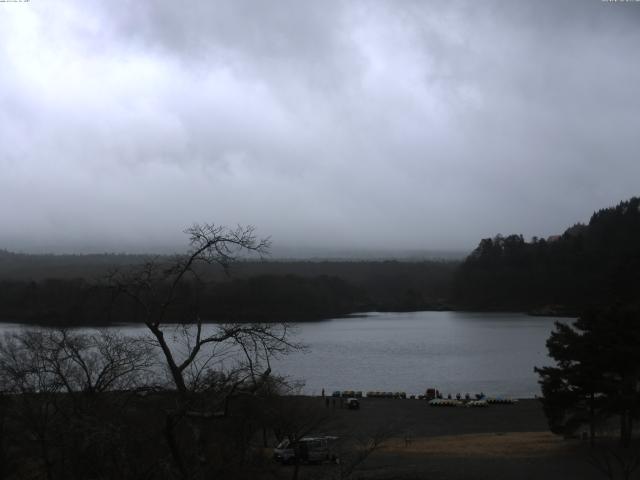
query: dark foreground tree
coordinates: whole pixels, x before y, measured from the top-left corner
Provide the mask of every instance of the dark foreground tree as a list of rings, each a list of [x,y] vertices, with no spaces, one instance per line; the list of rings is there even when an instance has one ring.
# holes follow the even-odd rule
[[[115,306],[122,300],[137,309],[143,322],[161,352],[166,369],[178,395],[175,408],[166,412],[164,434],[179,476],[183,478],[198,478],[210,475],[213,471],[203,424],[228,415],[230,399],[240,396],[257,396],[270,389],[271,358],[299,347],[289,339],[290,326],[285,323],[227,323],[205,324],[200,314],[199,295],[205,285],[207,268],[218,265],[227,273],[238,256],[245,253],[262,255],[267,253],[270,244],[268,239],[257,239],[253,227],[230,228],[206,224],[192,226],[184,232],[189,236],[190,248],[186,255],[177,256],[171,261],[153,259],[137,267],[113,272],[107,280],[113,290]],[[175,311],[190,313],[175,324]],[[185,443],[189,431],[191,439]]]
[[[631,440],[634,420],[640,411],[640,316],[637,310],[618,306],[604,309],[594,309],[584,313],[573,325],[558,323],[547,342],[549,354],[556,362],[556,366],[534,369],[540,376],[543,407],[552,431],[567,434],[573,433],[581,424],[589,423],[591,442],[595,438],[596,423],[604,418],[618,416],[620,420],[620,439],[623,446],[628,446]]]
[[[90,333],[62,330],[29,330],[6,334],[0,341],[0,457],[6,457],[0,464],[0,478],[127,478],[136,477],[140,463],[130,449],[133,426],[121,413],[136,391],[149,381],[149,372],[155,360],[153,351],[143,339],[124,336],[110,331],[98,331]]]
[[[0,473],[17,471],[17,478],[77,479],[128,478],[196,479],[205,478],[255,478],[255,471],[264,459],[256,445],[256,438],[267,444],[268,429],[275,429],[277,423],[265,403],[276,401],[284,382],[271,374],[271,358],[299,347],[290,341],[288,324],[236,323],[205,324],[200,314],[199,299],[210,264],[228,270],[240,252],[265,253],[269,242],[255,238],[252,227],[232,230],[221,227],[196,225],[188,230],[191,248],[187,254],[171,259],[153,259],[141,265],[111,273],[107,281],[114,298],[110,303],[113,320],[118,320],[118,308],[135,309],[147,331],[141,339],[101,332],[88,334],[72,330],[25,330],[0,340],[0,458],[13,459],[3,463]]]
[[[200,314],[198,292],[205,282],[202,276],[204,266],[217,265],[229,272],[232,264],[239,255],[247,252],[262,255],[267,253],[270,244],[268,239],[259,239],[255,236],[253,227],[239,227],[235,229],[205,224],[191,227],[184,232],[189,236],[190,248],[187,254],[177,256],[171,261],[152,259],[137,267],[113,272],[108,279],[117,303],[119,297],[125,297],[137,307],[141,320],[153,336],[162,353],[171,379],[180,395],[185,395],[189,392],[206,388],[201,382],[213,371],[220,373],[220,359],[227,357],[230,349],[242,355],[244,361],[234,364],[232,377],[237,380],[257,379],[270,373],[269,359],[274,355],[285,353],[294,346],[288,341],[288,324],[229,323],[204,324]],[[187,305],[188,317],[174,324],[170,319],[170,312],[179,305],[182,313]]]

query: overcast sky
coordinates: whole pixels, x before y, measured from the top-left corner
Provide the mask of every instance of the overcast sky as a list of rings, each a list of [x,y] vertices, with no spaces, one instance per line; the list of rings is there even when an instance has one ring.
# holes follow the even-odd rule
[[[0,247],[18,250],[140,250],[183,244],[183,229],[193,223],[252,224],[278,246],[384,249],[472,249],[482,237],[512,233],[545,236],[558,233],[577,221],[587,221],[593,211],[640,193],[640,2],[563,1],[258,1],[31,1],[27,3],[0,3]]]

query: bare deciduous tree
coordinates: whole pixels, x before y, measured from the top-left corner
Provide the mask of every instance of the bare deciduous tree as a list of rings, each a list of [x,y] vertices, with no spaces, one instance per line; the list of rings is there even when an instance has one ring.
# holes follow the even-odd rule
[[[107,278],[116,298],[123,296],[133,303],[142,314],[141,318],[160,350],[170,378],[180,396],[174,410],[167,413],[164,433],[176,467],[183,479],[204,475],[204,447],[202,421],[227,412],[229,399],[236,395],[256,394],[267,381],[271,373],[271,358],[299,347],[290,341],[290,327],[285,323],[229,323],[207,324],[202,319],[198,306],[198,294],[205,281],[202,274],[208,265],[220,266],[228,275],[232,263],[243,253],[265,255],[270,245],[269,239],[257,239],[252,226],[233,229],[210,224],[196,225],[184,231],[189,237],[190,248],[186,254],[175,257],[168,261],[156,258],[126,271],[114,271]],[[192,433],[192,447],[179,446],[177,429],[186,417]],[[170,313],[179,305],[183,317],[177,322],[170,320]]]
[[[107,449],[114,455],[123,446],[119,432],[122,426],[116,424],[126,396],[121,394],[141,385],[154,361],[153,351],[146,341],[112,332],[81,333],[62,329],[52,330],[29,329],[4,335],[0,342],[0,387],[10,411],[11,431],[22,455],[18,463],[20,469],[31,468],[41,469],[48,479],[61,478],[81,478],[92,468],[96,468],[100,448]],[[108,468],[119,475],[112,461]]]
[[[116,295],[124,295],[134,302],[142,312],[142,320],[154,338],[162,353],[171,378],[178,392],[182,395],[205,388],[203,381],[211,378],[211,370],[220,370],[220,363],[232,350],[236,357],[232,385],[249,380],[255,382],[271,372],[269,360],[273,355],[285,353],[295,346],[288,339],[288,326],[284,324],[229,324],[204,325],[196,305],[191,305],[189,318],[184,318],[178,327],[167,323],[167,314],[180,299],[180,290],[187,281],[197,286],[203,283],[199,268],[203,265],[217,265],[229,272],[231,265],[241,253],[248,252],[262,255],[267,253],[270,243],[268,239],[257,239],[252,226],[233,229],[209,224],[196,225],[184,231],[189,236],[190,248],[186,255],[178,256],[170,262],[153,259],[138,267],[127,271],[115,271],[107,278]]]
[[[130,390],[140,384],[155,361],[151,346],[144,339],[127,336],[111,331],[104,330],[91,334],[70,332],[66,329],[40,330],[32,329],[6,335],[0,345],[0,374],[3,378],[2,384],[10,391],[16,393],[98,393],[110,390]]]

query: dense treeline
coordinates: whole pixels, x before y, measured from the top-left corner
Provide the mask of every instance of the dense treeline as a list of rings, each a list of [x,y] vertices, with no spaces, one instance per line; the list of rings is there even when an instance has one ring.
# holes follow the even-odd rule
[[[289,276],[261,276],[224,282],[215,282],[204,286],[186,282],[180,289],[179,296],[167,315],[169,320],[179,322],[191,317],[195,309],[205,321],[234,321],[306,320],[350,313],[358,304],[361,292],[336,277],[320,277],[311,279]],[[143,313],[133,300],[121,297],[114,301],[115,292],[107,285],[95,284],[82,280],[67,280],[58,279],[39,282],[19,282],[5,281],[0,283],[0,314],[5,321],[46,324],[103,324],[141,321]]]
[[[633,198],[612,208],[603,209],[593,214],[587,225],[577,224],[568,229],[560,236],[543,239],[533,238],[529,243],[520,235],[500,236],[484,239],[460,267],[456,274],[454,282],[454,302],[461,307],[477,309],[498,309],[533,310],[542,313],[576,313],[589,306],[611,304],[617,302],[628,304],[637,303],[640,284],[640,198]]]
[[[181,288],[179,299],[168,314],[173,321],[180,321],[190,316],[195,308],[205,321],[300,321],[320,319],[368,310],[414,310],[445,307],[450,294],[449,289],[457,262],[419,262],[411,263],[387,261],[383,262],[240,262],[234,266],[228,278],[212,267],[201,272],[206,281],[198,284],[186,282]],[[61,278],[30,280],[11,278],[0,280],[0,317],[3,321],[48,324],[102,324],[140,321],[141,313],[132,301],[121,298],[114,303],[114,293],[100,277],[90,278]],[[78,261],[73,268],[96,271],[89,261],[84,267]],[[22,260],[34,261],[22,255],[14,264]],[[108,263],[96,262],[102,266],[106,272]],[[14,254],[5,253],[5,258]]]
[[[640,283],[640,198],[633,198],[618,205],[595,212],[587,225],[576,224],[559,236],[527,241],[520,234],[483,239],[464,262],[446,261],[238,261],[232,267],[230,277],[214,266],[205,266],[199,273],[204,282],[183,285],[181,292],[183,301],[172,308],[171,317],[178,322],[196,308],[207,321],[304,321],[370,310],[401,311],[454,308],[529,311],[544,314],[578,314],[586,307],[616,303],[636,304]],[[144,264],[150,257],[136,255],[26,255],[0,251],[0,317],[2,321],[87,324],[139,321],[140,312],[125,301],[114,307],[113,294],[103,281],[109,270]],[[172,257],[153,257],[162,262]]]
[[[80,255],[28,254],[11,252],[0,248],[0,280],[27,280],[40,281],[51,278],[60,279],[93,279],[102,277],[110,270],[114,268],[143,263],[150,256],[142,255],[116,254],[92,254]]]

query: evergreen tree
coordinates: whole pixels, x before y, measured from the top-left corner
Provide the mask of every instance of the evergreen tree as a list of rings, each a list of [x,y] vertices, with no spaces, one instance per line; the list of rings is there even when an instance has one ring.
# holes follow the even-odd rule
[[[618,302],[640,306],[638,292],[640,288],[640,198],[635,197],[616,206],[595,212],[587,225],[577,224],[570,227],[561,235],[554,235],[545,240],[535,238],[527,243],[521,235],[498,236],[481,240],[478,246],[459,267],[454,278],[453,291],[455,304],[470,309],[554,311],[560,313],[577,313],[587,306],[609,305]]]
[[[543,407],[552,431],[559,433],[570,433],[582,423],[589,423],[592,442],[595,435],[595,424],[598,418],[615,415],[620,417],[620,438],[624,446],[628,446],[632,437],[633,420],[640,412],[640,392],[638,388],[640,380],[640,316],[637,310],[624,307],[615,307],[605,309],[591,310],[582,315],[573,325],[557,323],[547,343],[549,354],[558,364],[554,367],[535,368],[539,375],[543,396]]]

